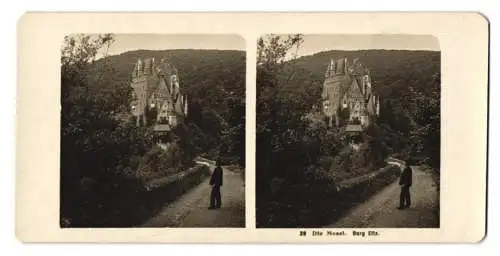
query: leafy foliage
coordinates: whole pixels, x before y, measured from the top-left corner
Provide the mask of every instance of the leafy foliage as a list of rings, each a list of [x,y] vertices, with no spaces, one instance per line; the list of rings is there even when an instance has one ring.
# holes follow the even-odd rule
[[[101,47],[108,46],[112,39],[111,35],[96,36],[80,35],[80,36],[66,36],[61,53],[61,153],[61,221],[73,225],[83,225],[92,219],[90,215],[99,213],[103,206],[92,202],[92,197],[99,197],[104,198],[111,197],[119,190],[113,190],[113,184],[130,191],[140,190],[140,185],[135,180],[130,178],[126,168],[129,164],[129,160],[135,155],[143,155],[151,146],[151,135],[147,130],[137,129],[128,124],[123,124],[114,118],[114,111],[113,104],[96,91],[90,89],[88,85],[89,79],[88,66],[94,61],[96,53]],[[109,81],[103,79],[93,80],[101,86]]]

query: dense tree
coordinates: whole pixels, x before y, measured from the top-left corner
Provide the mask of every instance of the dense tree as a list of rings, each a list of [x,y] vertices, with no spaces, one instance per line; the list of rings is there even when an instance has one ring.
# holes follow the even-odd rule
[[[135,155],[144,154],[151,146],[150,133],[143,129],[135,129],[129,125],[120,122],[114,117],[119,105],[105,97],[98,91],[92,90],[89,81],[93,81],[101,85],[109,81],[105,79],[105,67],[101,67],[102,73],[89,73],[89,66],[94,62],[97,51],[103,47],[108,47],[113,40],[112,36],[107,34],[99,36],[84,35],[70,36],[66,37],[61,52],[61,142],[61,219],[62,223],[73,225],[88,225],[102,209],[102,205],[112,194],[118,191],[111,191],[112,184],[134,191],[141,188],[128,175],[125,170],[129,165],[129,160]],[[102,79],[88,79],[93,76]],[[91,200],[97,196],[101,200]]]

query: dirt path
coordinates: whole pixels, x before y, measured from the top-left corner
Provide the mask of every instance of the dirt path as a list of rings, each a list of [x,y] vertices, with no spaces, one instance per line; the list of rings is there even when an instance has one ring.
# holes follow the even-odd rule
[[[152,218],[144,224],[144,227],[245,227],[245,190],[244,183],[239,172],[230,171],[226,168],[224,168],[224,184],[221,188],[222,202],[222,208],[215,210],[211,210],[207,209],[209,204],[209,196],[212,188],[208,185],[209,179],[207,179],[172,203],[164,207],[159,214]],[[209,167],[213,170],[213,166]]]
[[[400,188],[397,181],[385,188],[362,204],[349,211],[345,216],[327,227],[342,228],[439,228],[439,189],[432,174],[428,171],[424,171],[417,167],[413,167],[413,184],[411,191],[412,206],[410,208],[403,210],[396,209],[399,203]]]

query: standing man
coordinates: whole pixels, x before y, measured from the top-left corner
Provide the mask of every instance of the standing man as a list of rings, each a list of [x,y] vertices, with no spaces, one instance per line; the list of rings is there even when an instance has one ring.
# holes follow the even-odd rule
[[[222,207],[221,206],[221,200],[220,187],[222,186],[223,182],[223,171],[220,162],[220,160],[217,160],[216,165],[216,167],[213,172],[209,183],[212,187],[212,189],[210,197],[210,205],[208,209],[213,209]]]
[[[402,172],[400,177],[399,184],[401,187],[400,199],[400,203],[398,209],[404,209],[410,207],[411,203],[410,186],[411,188],[412,182],[412,170],[410,166],[408,165],[408,161],[405,165],[403,172]]]

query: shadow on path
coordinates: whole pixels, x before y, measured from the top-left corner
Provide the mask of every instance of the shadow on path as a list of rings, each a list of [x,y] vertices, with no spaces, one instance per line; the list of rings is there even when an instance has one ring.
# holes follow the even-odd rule
[[[439,218],[439,186],[435,178],[430,172],[419,167],[413,167],[413,185],[411,189],[412,205],[410,208],[403,210],[396,209],[399,203],[400,188],[397,181],[388,186],[360,205],[350,210],[345,216],[326,227],[339,228],[439,228],[440,219]]]
[[[208,210],[211,189],[208,178],[199,185],[186,193],[177,200],[164,206],[160,213],[149,220],[142,226],[147,227],[245,227],[245,188],[240,172],[236,171],[230,171],[224,166],[224,184],[221,188],[222,202],[222,208],[215,210]],[[209,167],[213,170],[213,166]]]

